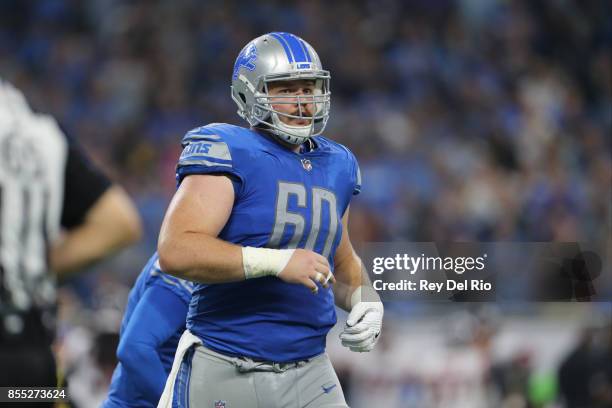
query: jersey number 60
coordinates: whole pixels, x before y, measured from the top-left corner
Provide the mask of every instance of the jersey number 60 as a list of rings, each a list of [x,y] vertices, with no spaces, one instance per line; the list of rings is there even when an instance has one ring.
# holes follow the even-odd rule
[[[272,248],[279,248],[287,224],[291,224],[295,227],[293,235],[286,248],[297,248],[302,239],[306,223],[304,216],[299,213],[288,211],[289,196],[294,194],[297,198],[297,206],[307,208],[307,194],[305,186],[301,183],[279,182],[276,204],[274,229],[268,246]],[[329,226],[327,235],[321,256],[329,257],[338,227],[338,223],[336,197],[332,191],[318,187],[312,187],[311,218],[312,222],[309,234],[303,249],[314,250],[320,230],[325,230],[321,227],[322,219],[322,202],[326,201],[329,207]]]

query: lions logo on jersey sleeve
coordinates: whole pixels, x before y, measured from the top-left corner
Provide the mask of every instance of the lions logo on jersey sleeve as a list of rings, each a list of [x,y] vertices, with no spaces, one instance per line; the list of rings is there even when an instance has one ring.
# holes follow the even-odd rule
[[[228,140],[228,135],[224,133],[224,129],[219,125],[210,125],[189,131],[183,139],[182,143],[183,149],[177,165],[177,180],[179,184],[185,176],[192,174],[204,174],[223,173],[232,175],[241,180],[244,179],[236,167],[232,151],[233,148]]]

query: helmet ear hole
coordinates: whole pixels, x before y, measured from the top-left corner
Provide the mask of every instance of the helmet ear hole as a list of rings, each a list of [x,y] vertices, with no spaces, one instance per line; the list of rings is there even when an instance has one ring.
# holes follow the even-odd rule
[[[245,93],[240,92],[239,95],[239,96],[243,103],[246,103],[246,98],[244,94]]]

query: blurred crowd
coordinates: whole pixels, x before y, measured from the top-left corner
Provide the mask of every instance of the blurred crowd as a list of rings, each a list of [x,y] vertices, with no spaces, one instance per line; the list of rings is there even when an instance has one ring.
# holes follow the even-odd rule
[[[349,404],[352,408],[383,406],[398,408],[605,408],[612,407],[612,327],[609,323],[612,316],[609,309],[602,320],[593,319],[594,315],[604,316],[595,306],[557,305],[547,308],[543,307],[529,317],[508,317],[508,310],[480,306],[445,308],[426,316],[415,316],[408,321],[386,316],[385,331],[380,343],[372,353],[356,357],[337,344],[333,331],[328,341],[328,349],[348,396]],[[588,321],[589,328],[584,329],[584,324]]]
[[[0,74],[22,88],[36,108],[52,114],[134,198],[145,221],[146,237],[139,248],[64,288],[64,331],[90,338],[90,343],[114,341],[94,333],[75,333],[74,327],[96,326],[100,334],[116,330],[128,289],[146,259],[155,248],[160,221],[175,187],[174,167],[180,151],[180,139],[187,130],[213,121],[241,124],[229,91],[233,62],[240,49],[253,37],[271,31],[289,31],[300,35],[314,46],[332,77],[332,115],[325,134],[351,148],[360,162],[365,187],[352,208],[352,235],[356,241],[590,241],[610,251],[612,162],[610,130],[612,126],[612,29],[609,3],[603,0],[583,1],[426,0],[336,1],[285,1],[191,0],[123,1],[116,0],[10,0],[0,2]],[[99,359],[108,354],[102,346],[97,348]]]
[[[240,1],[186,1],[50,0],[46,1],[4,1],[0,7],[0,72],[23,88],[39,109],[53,113],[70,133],[76,136],[138,200],[150,227],[149,244],[154,248],[159,216],[174,188],[173,169],[179,150],[179,140],[188,129],[210,122],[241,123],[229,95],[230,75],[236,54],[250,38],[272,30],[297,32],[314,45],[332,76],[332,118],[325,134],[351,147],[360,161],[364,177],[364,193],[360,203],[365,217],[354,224],[363,240],[582,240],[603,242],[610,237],[610,140],[612,85],[610,80],[612,32],[608,2],[467,0],[453,1],[302,1],[290,6],[280,1],[264,1],[252,6]]]

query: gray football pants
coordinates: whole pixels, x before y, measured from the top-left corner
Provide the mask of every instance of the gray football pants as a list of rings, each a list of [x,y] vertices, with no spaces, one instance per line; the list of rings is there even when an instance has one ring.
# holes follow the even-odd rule
[[[212,408],[348,408],[338,379],[326,353],[303,362],[284,364],[263,363],[244,358],[235,358],[218,353],[201,345],[195,345],[186,353],[177,376],[174,388],[173,407]]]

